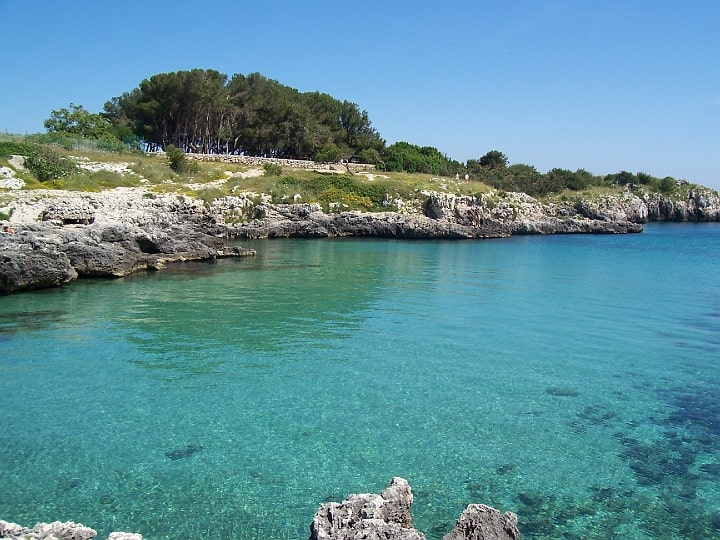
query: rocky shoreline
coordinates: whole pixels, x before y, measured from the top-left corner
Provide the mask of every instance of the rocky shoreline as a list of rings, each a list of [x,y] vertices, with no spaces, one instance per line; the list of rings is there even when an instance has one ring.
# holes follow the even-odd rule
[[[413,493],[406,479],[394,477],[388,487],[379,494],[352,494],[340,503],[330,502],[320,506],[311,523],[309,540],[425,540],[425,535],[413,527],[410,511],[413,501]],[[504,513],[483,504],[470,504],[461,514],[452,530],[442,540],[519,540],[518,517],[509,511]],[[71,522],[40,523],[30,528],[0,520],[0,537],[15,540],[93,540],[98,533],[89,527]],[[142,534],[112,531],[107,540],[142,540]]]
[[[0,294],[60,286],[81,277],[121,277],[140,270],[158,270],[174,262],[255,255],[255,251],[228,245],[227,239],[366,237],[409,239],[480,239],[532,234],[619,234],[641,232],[643,223],[651,221],[720,221],[720,199],[715,191],[702,188],[688,188],[684,199],[670,199],[654,195],[636,195],[631,191],[573,202],[543,203],[523,193],[484,194],[480,197],[460,196],[435,192],[424,192],[414,201],[387,201],[392,211],[372,213],[349,211],[324,212],[319,204],[271,204],[268,197],[250,193],[218,198],[209,203],[185,195],[159,194],[140,188],[118,188],[97,193],[73,192],[49,190],[25,190],[6,192],[0,214],[7,216],[0,239]]]

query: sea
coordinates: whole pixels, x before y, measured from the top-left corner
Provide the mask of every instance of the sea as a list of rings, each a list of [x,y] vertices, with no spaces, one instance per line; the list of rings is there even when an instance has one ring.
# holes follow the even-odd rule
[[[430,539],[442,539],[468,504],[481,503],[517,514],[523,539],[651,539],[720,538],[720,223],[704,224],[648,224],[641,234],[522,236],[494,240],[408,241],[377,239],[280,239],[241,242],[257,251],[257,257],[176,264],[163,271],[110,280],[80,280],[61,288],[0,297],[0,518],[27,526],[57,520],[84,523],[104,538],[112,531],[140,532],[146,540],[199,538],[306,539],[318,506],[357,493],[380,493],[396,475],[407,479],[413,489],[412,524]]]

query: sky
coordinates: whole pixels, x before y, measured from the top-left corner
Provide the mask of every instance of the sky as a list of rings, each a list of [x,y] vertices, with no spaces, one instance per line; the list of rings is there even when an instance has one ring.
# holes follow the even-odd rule
[[[184,0],[126,1],[87,0],[0,0],[3,46],[0,56],[0,132],[20,134],[44,132],[43,122],[53,110],[75,104],[100,113],[106,101],[130,91],[155,74],[190,69],[214,69],[229,76],[256,72],[300,91],[318,91],[358,104],[388,145],[400,141],[436,148],[454,160],[478,159],[490,150],[501,150],[512,163],[528,163],[544,173],[553,168],[584,169],[598,175],[624,170],[687,180],[720,189],[720,0],[443,0],[287,1],[261,2],[218,0],[206,4]]]

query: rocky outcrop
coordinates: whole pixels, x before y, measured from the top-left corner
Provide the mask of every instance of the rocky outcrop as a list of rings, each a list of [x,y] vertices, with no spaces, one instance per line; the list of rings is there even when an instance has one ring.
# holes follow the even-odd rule
[[[332,502],[321,505],[314,517],[311,526],[310,540],[425,540],[425,535],[413,527],[410,511],[413,500],[413,495],[407,480],[395,476],[386,489],[379,494],[353,494],[340,503]],[[461,515],[452,531],[443,540],[519,540],[520,534],[517,526],[518,520],[515,514],[508,512],[504,514],[488,506],[471,503]]]
[[[13,231],[0,234],[0,294],[62,285],[80,277],[121,277],[140,270],[158,270],[174,262],[254,255],[255,251],[227,245],[218,236],[214,219],[196,201],[175,197],[143,197],[140,192],[119,191],[93,195],[71,194],[19,201],[13,209]]]
[[[574,205],[575,210],[580,214],[589,218],[606,221],[626,220],[637,223],[643,223],[659,221],[702,222],[713,222],[720,221],[720,197],[716,191],[694,185],[694,187],[685,187],[680,196],[670,197],[654,193],[636,193],[630,190],[617,194],[612,194],[578,201]]]
[[[81,524],[77,524],[72,522],[61,522],[57,521],[49,524],[43,523],[37,524],[32,529],[23,527],[19,525],[0,520],[0,538],[5,538],[13,540],[89,540],[94,539],[97,535],[96,531]],[[142,540],[142,536],[136,533],[114,532],[109,535],[108,540]]]
[[[543,203],[525,194],[489,192],[476,197],[424,191],[413,201],[388,201],[397,210],[385,212],[324,212],[319,204],[272,204],[268,195],[246,193],[220,198],[210,203],[180,195],[151,193],[138,188],[119,188],[99,193],[83,193],[46,190],[16,192],[0,210],[0,214],[11,216],[9,223],[16,234],[0,234],[0,294],[30,289],[62,285],[78,277],[96,276],[118,277],[140,270],[157,270],[172,262],[249,255],[253,251],[227,247],[221,238],[370,237],[413,239],[465,239],[498,238],[521,234],[616,234],[642,231],[642,224],[651,221],[720,221],[720,199],[716,191],[695,186],[687,188],[684,196],[671,198],[628,190],[581,200]]]
[[[58,250],[56,245],[33,242],[32,236],[3,234],[0,238],[0,292],[5,293],[23,290],[56,287],[67,283],[77,278],[78,274],[66,254]]]
[[[511,512],[502,513],[491,507],[481,504],[470,504],[458,519],[452,531],[443,538],[443,540],[518,540],[520,536],[517,516]]]
[[[396,539],[401,540],[424,540],[425,536],[412,527],[410,510],[413,500],[411,488],[405,479],[397,477],[392,479],[389,486],[379,494],[363,494],[351,495],[341,503],[331,502],[322,505],[316,513],[311,524],[310,540]]]
[[[228,247],[218,238],[185,227],[176,227],[168,231],[157,229],[118,225],[66,228],[49,225],[29,225],[18,229],[14,234],[3,234],[0,238],[0,294],[63,285],[79,277],[121,277],[140,270],[159,270],[174,262],[254,255],[255,251],[237,247]]]
[[[428,192],[424,213],[387,212],[375,213],[352,212],[324,213],[318,204],[258,204],[251,219],[244,223],[228,226],[228,235],[243,238],[309,237],[375,237],[417,239],[446,239],[499,238],[517,234],[623,233],[641,232],[642,226],[627,219],[604,219],[585,216],[570,205],[545,205],[524,194],[512,194],[514,198],[490,202],[476,197]]]
[[[358,212],[324,213],[319,205],[307,204],[261,204],[256,209],[254,219],[246,223],[228,227],[228,234],[242,238],[313,237],[368,237],[422,239],[434,238],[441,239],[482,238],[510,236],[511,232],[509,228],[497,223],[487,224],[483,227],[474,227],[450,219],[435,219],[421,214],[403,214],[395,212],[382,212],[376,213]]]

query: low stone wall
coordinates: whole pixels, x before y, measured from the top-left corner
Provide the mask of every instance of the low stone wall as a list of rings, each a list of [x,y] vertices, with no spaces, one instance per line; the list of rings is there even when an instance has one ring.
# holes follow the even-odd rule
[[[345,163],[320,163],[310,160],[285,159],[277,158],[270,158],[228,154],[211,154],[187,153],[186,158],[204,161],[234,163],[257,167],[268,163],[290,168],[317,170],[347,170]],[[348,166],[353,172],[363,170],[374,170],[376,166],[371,164],[349,163]]]

